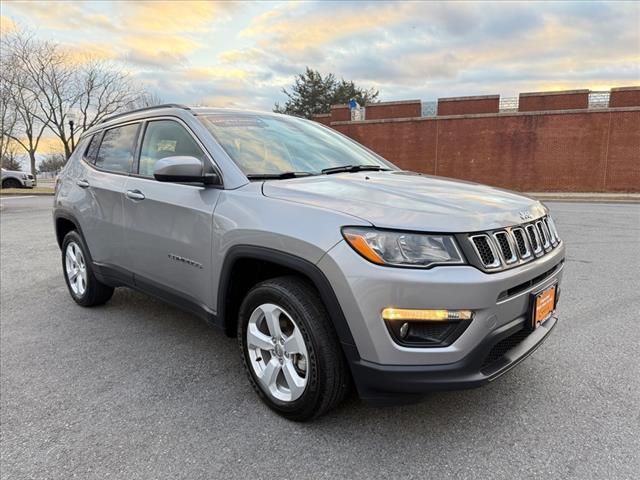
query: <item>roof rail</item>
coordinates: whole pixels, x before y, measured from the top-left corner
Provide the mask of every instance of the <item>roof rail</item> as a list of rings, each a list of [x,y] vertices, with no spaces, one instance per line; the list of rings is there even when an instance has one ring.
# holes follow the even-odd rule
[[[114,114],[106,117],[102,119],[99,123],[101,124],[114,119],[122,116],[140,112],[157,109],[166,108],[178,108],[186,110],[190,110],[189,107],[181,104],[171,103],[166,103],[168,104],[163,104],[146,107],[141,108]]]

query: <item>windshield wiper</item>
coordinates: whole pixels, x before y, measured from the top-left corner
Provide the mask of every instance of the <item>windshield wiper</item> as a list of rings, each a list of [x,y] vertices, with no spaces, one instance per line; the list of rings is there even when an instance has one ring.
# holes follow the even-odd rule
[[[345,172],[373,171],[385,171],[390,170],[377,165],[346,165],[342,166],[327,168],[321,170],[322,174],[331,174]]]
[[[246,175],[248,179],[252,180],[275,179],[284,179],[302,177],[315,175],[314,173],[301,171],[290,171],[286,172],[277,173],[257,174],[250,174],[252,173]]]

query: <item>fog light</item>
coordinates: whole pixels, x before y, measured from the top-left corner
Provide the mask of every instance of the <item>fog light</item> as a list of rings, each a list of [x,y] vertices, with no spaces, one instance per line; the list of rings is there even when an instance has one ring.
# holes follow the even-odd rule
[[[383,320],[392,321],[398,320],[403,321],[444,321],[469,320],[473,317],[473,312],[469,310],[451,310],[437,309],[433,310],[411,309],[403,309],[388,307],[382,311]]]
[[[400,328],[399,332],[401,337],[402,338],[406,338],[408,332],[409,326],[409,325],[406,321]]]

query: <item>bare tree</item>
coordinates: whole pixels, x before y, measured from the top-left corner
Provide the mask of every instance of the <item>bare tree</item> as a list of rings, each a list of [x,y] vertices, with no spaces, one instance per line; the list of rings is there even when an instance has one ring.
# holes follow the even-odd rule
[[[12,137],[15,131],[17,120],[17,116],[10,100],[12,92],[13,78],[15,74],[15,67],[10,56],[5,54],[3,49],[0,49],[0,158],[4,159],[11,147]]]
[[[29,154],[32,172],[35,176],[35,154],[45,129],[49,129],[61,142],[66,159],[71,155],[74,142],[77,136],[109,115],[141,106],[146,106],[159,103],[159,98],[134,83],[128,73],[105,61],[88,58],[78,62],[60,45],[52,42],[39,40],[27,31],[19,30],[2,37],[2,66],[0,72],[2,103],[0,107],[2,118],[2,140],[0,154],[10,141],[17,142]],[[69,121],[74,115],[75,130],[71,132]]]
[[[31,174],[36,175],[36,153],[41,138],[47,126],[46,113],[42,111],[34,79],[24,67],[23,59],[30,56],[37,57],[43,54],[38,44],[29,37],[20,37],[2,38],[2,67],[0,74],[2,85],[2,107],[8,119],[6,124],[3,119],[2,131],[3,144],[13,142],[23,148],[29,157]],[[3,145],[3,149],[8,148]]]
[[[22,164],[19,159],[16,149],[13,145],[10,145],[4,153],[0,157],[0,163],[2,167],[8,170],[17,171],[22,171]]]
[[[56,44],[48,42],[42,42],[31,39],[27,48],[17,49],[21,66],[28,75],[31,81],[28,88],[37,100],[39,109],[37,113],[43,123],[59,138],[62,143],[67,157],[71,155],[71,140],[66,130],[68,114],[80,98],[80,94],[76,77],[76,67],[69,60],[69,56]],[[14,35],[18,42],[22,42],[22,34],[19,32]]]
[[[146,93],[135,86],[127,73],[106,62],[98,60],[92,60],[80,66],[76,73],[76,85],[78,97],[76,104],[72,106],[78,111],[80,117],[77,125],[79,134],[95,125],[108,116],[126,110],[136,108],[137,104],[145,100]]]
[[[66,163],[67,159],[63,152],[56,152],[47,154],[40,164],[39,168],[39,172],[58,172]]]
[[[164,103],[161,97],[155,93],[147,91],[142,87],[138,87],[138,95],[137,99],[131,107],[134,108],[141,108],[150,107]]]
[[[61,141],[67,158],[71,155],[73,141],[69,127],[70,114],[77,115],[75,137],[111,114],[130,109],[145,96],[144,91],[134,86],[128,74],[109,63],[101,60],[88,58],[81,62],[74,61],[67,51],[57,44],[51,42],[35,40],[30,34],[19,31],[10,35],[6,42],[20,67],[30,81],[23,86],[36,101],[33,114]]]

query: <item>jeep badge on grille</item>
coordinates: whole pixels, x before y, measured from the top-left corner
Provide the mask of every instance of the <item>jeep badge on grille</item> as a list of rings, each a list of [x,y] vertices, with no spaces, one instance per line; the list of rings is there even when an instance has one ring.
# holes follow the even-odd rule
[[[533,219],[533,215],[530,212],[526,211],[521,211],[520,210],[519,215],[522,221],[526,221],[532,219]]]

